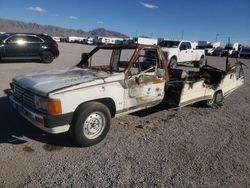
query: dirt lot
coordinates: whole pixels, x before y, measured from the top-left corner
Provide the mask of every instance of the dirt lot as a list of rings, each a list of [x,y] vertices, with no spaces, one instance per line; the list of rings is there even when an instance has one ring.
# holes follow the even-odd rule
[[[136,187],[250,187],[250,69],[245,69],[247,83],[226,99],[223,107],[215,109],[193,106],[185,107],[178,110],[168,109],[163,106],[143,111],[139,113],[124,116],[113,120],[111,129],[105,140],[99,144],[88,148],[77,148],[71,143],[66,134],[56,135],[49,135],[34,127],[11,108],[6,95],[12,76],[31,72],[75,65],[80,59],[80,53],[91,50],[89,46],[74,44],[60,44],[61,56],[49,65],[32,62],[14,63],[0,63],[0,73],[1,77],[0,88],[0,149],[1,153],[0,160],[0,187]],[[222,68],[225,64],[225,58],[215,57],[208,57],[208,62]],[[250,60],[241,60],[250,67]],[[234,58],[229,61],[235,62]]]

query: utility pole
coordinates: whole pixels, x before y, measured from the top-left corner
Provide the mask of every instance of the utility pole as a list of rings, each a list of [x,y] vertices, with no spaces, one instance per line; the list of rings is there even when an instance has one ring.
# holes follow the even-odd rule
[[[216,43],[219,35],[218,33],[217,33],[216,36],[215,41]]]
[[[181,35],[181,40],[183,40],[184,32],[182,30]]]

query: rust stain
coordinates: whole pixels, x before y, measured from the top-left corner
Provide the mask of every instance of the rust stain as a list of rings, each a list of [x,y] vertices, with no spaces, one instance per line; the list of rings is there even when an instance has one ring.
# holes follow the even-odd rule
[[[166,82],[160,79],[155,75],[152,77],[152,83],[155,84],[164,82]]]

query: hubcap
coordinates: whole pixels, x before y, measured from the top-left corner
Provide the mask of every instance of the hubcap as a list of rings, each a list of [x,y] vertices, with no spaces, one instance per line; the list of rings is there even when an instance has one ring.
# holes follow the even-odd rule
[[[101,135],[105,126],[105,118],[103,114],[99,112],[95,112],[91,114],[86,118],[86,119],[84,123],[83,130],[84,135],[89,139],[94,139]]]

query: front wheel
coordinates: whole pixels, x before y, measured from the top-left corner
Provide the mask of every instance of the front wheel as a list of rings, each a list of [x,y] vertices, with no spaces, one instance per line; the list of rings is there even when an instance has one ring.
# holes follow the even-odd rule
[[[110,128],[111,121],[111,117],[109,109],[104,105],[100,103],[96,102],[90,102],[82,105],[78,108],[74,115],[74,118],[71,127],[71,134],[76,144],[82,147],[86,147],[91,146],[98,143],[104,139],[108,132]]]

